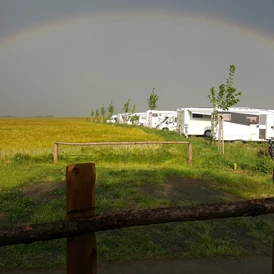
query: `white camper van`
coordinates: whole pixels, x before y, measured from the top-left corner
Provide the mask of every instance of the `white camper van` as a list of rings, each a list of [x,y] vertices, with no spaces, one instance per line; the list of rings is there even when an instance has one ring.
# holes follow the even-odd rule
[[[202,107],[198,108],[190,107],[188,108],[181,108],[177,109],[177,127],[180,134],[184,134],[187,138],[188,135],[195,135],[199,136],[202,135],[208,138],[211,134],[211,118],[213,110],[213,108]]]
[[[111,118],[106,121],[108,123],[117,123],[118,119],[118,116],[117,115],[113,115],[110,117]]]
[[[118,113],[117,116],[117,123],[121,123],[121,124],[125,123],[124,124],[128,123],[128,122],[130,118],[131,113]]]
[[[130,124],[140,125],[144,125],[146,122],[146,112],[138,112],[140,113],[135,113],[131,114],[127,123]],[[139,120],[132,122],[131,117],[133,116],[138,116],[139,118]]]
[[[227,141],[235,141],[239,140],[244,141],[265,141],[270,138],[274,138],[274,110],[268,110],[245,108],[232,108],[227,111],[218,111],[219,123],[217,129],[216,140],[221,139]]]
[[[148,110],[146,113],[146,121],[145,126],[152,128],[156,128],[160,123],[161,121],[165,119],[166,116],[172,115],[176,115],[176,111],[164,110]]]
[[[157,129],[161,130],[172,131],[176,131],[177,129],[177,115],[172,114],[167,116],[158,124]]]

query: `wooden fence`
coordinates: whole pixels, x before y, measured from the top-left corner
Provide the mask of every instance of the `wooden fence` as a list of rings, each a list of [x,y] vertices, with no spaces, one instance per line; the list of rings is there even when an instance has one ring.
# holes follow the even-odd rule
[[[54,157],[54,163],[58,163],[58,159],[59,153],[58,146],[61,145],[81,146],[104,146],[123,145],[143,145],[162,144],[167,144],[174,145],[187,144],[188,146],[188,165],[192,165],[192,143],[190,142],[176,141],[148,141],[144,142],[98,142],[84,143],[64,142],[55,142],[54,145],[53,153]]]
[[[270,198],[215,204],[207,204],[190,207],[159,208],[151,209],[125,211],[107,214],[98,215],[94,215],[95,206],[95,190],[96,172],[94,163],[88,163],[84,164],[75,164],[67,166],[66,171],[66,221],[53,222],[41,224],[35,224],[18,227],[8,227],[0,228],[0,246],[19,244],[27,244],[39,241],[44,241],[62,238],[67,238],[67,257],[66,261],[68,274],[88,273],[93,274],[97,273],[97,252],[95,232],[100,231],[117,229],[126,227],[173,222],[183,222],[234,217],[256,216],[265,214],[274,213],[274,198]],[[274,257],[272,254],[272,274],[274,274]]]

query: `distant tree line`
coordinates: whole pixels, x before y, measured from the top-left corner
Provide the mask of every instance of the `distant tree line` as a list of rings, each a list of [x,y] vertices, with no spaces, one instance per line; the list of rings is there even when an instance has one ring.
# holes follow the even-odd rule
[[[104,104],[100,107],[96,109],[91,109],[91,121],[96,122],[104,122],[108,119],[114,114],[115,110],[115,105],[114,107],[113,102],[112,99],[108,107],[106,108]],[[148,106],[150,110],[154,110],[157,109],[157,103],[159,99],[159,97],[155,92],[155,88],[154,86],[147,100],[148,102]],[[131,98],[130,98],[124,103],[123,108],[123,112],[125,113],[134,114],[136,111],[136,105],[135,103],[132,107],[130,106]],[[139,117],[136,115],[132,115],[130,119],[134,124],[134,122],[139,120]]]

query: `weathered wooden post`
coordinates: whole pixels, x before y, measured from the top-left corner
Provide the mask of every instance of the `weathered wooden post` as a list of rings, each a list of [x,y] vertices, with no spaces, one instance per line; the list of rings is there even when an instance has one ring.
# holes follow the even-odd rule
[[[58,163],[58,143],[54,143],[54,149],[53,153],[54,159],[54,163]]]
[[[272,274],[274,274],[274,235],[272,238]]]
[[[67,166],[66,173],[66,214],[67,220],[71,220],[79,218],[89,218],[94,215],[95,205],[95,188],[96,172],[94,163],[87,163],[83,164],[74,164]],[[96,238],[94,233],[90,233],[67,238],[67,274],[97,274],[97,257]]]
[[[190,141],[188,144],[188,165],[192,165],[192,144]]]

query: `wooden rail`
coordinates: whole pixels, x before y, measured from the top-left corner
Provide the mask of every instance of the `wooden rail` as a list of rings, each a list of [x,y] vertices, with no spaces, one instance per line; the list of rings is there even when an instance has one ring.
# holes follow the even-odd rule
[[[154,141],[134,142],[92,142],[88,143],[68,142],[59,142],[59,141],[54,143],[53,156],[54,154],[54,163],[58,163],[58,154],[59,156],[58,147],[59,145],[63,145],[80,146],[100,146],[119,145],[142,145],[161,144],[168,144],[172,145],[187,144],[188,146],[188,165],[192,165],[192,144],[191,142],[179,141]]]

